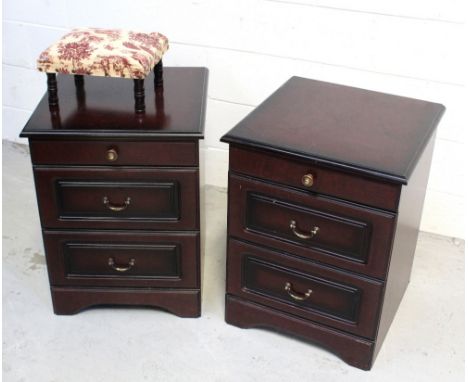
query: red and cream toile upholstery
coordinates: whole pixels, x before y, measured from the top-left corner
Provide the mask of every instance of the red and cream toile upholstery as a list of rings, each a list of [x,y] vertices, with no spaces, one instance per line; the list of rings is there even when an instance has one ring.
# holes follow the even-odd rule
[[[162,58],[169,46],[167,37],[157,32],[145,33],[115,29],[81,28],[73,30],[40,54],[37,64],[38,70],[48,73],[61,73],[83,75],[119,77],[138,79],[143,79]]]

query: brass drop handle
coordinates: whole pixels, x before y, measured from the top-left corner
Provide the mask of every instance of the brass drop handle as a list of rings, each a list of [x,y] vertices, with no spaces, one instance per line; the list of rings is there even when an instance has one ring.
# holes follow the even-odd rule
[[[287,282],[286,281],[284,288],[290,297],[297,301],[303,301],[309,298],[313,292],[311,289],[308,289],[306,293],[301,293],[294,291],[291,283]]]
[[[123,205],[118,205],[112,204],[109,200],[107,196],[104,196],[103,199],[103,203],[108,209],[113,211],[116,212],[122,211],[124,210],[130,205],[131,199],[130,197],[127,197]]]
[[[110,149],[108,149],[106,155],[106,159],[111,162],[116,161],[118,158],[118,154],[116,149],[112,148]]]
[[[314,176],[311,174],[305,174],[302,178],[302,182],[303,186],[308,187],[312,187],[312,186],[314,183]]]
[[[131,269],[135,264],[135,259],[131,258],[127,266],[122,266],[116,265],[114,258],[110,257],[108,260],[108,265],[113,269],[119,272],[125,272]]]
[[[313,229],[311,229],[310,233],[306,233],[300,232],[297,228],[297,224],[295,220],[291,220],[290,223],[290,228],[294,234],[296,236],[302,239],[310,239],[314,237],[319,231],[319,227],[318,226],[314,226]]]

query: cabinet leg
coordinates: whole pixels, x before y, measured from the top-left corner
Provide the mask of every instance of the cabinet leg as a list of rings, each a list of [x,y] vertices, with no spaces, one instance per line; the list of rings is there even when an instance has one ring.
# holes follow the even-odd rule
[[[355,336],[343,333],[315,323],[254,303],[226,294],[225,319],[227,323],[243,328],[251,328],[258,327],[270,329],[296,336],[310,342],[318,344],[329,350],[351,365],[364,370],[370,370],[374,351],[374,342]]]
[[[134,289],[79,288],[61,287],[52,287],[51,290],[54,309],[54,313],[58,315],[73,315],[87,308],[104,305],[126,305],[149,306],[164,309],[180,317],[199,317],[201,313],[201,295],[200,290],[168,290]]]

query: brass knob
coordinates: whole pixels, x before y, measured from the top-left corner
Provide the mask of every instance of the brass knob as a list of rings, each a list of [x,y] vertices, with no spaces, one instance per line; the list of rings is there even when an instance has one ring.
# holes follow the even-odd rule
[[[311,174],[307,174],[302,177],[302,184],[306,187],[312,187],[312,186],[314,182],[314,176]]]
[[[116,150],[112,148],[112,149],[107,150],[107,152],[106,156],[107,160],[113,162],[111,161],[116,161],[118,158],[118,154]]]

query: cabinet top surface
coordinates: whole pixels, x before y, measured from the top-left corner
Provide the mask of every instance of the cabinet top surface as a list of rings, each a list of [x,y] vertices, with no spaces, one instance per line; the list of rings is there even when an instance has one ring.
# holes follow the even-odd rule
[[[145,79],[145,113],[135,114],[134,101],[133,81],[128,79],[84,76],[84,92],[78,92],[72,75],[57,75],[59,106],[58,113],[52,113],[49,109],[47,93],[44,95],[21,133],[21,137],[54,137],[97,138],[101,137],[116,138],[140,137],[163,138],[203,138],[208,71],[206,68],[165,67],[163,71],[164,85],[156,92],[153,83],[153,73]]]
[[[296,77],[292,77],[288,81],[224,136],[220,140],[229,143],[269,150],[383,178],[400,183],[406,183],[424,148],[435,129],[445,109],[443,105],[424,101]]]

